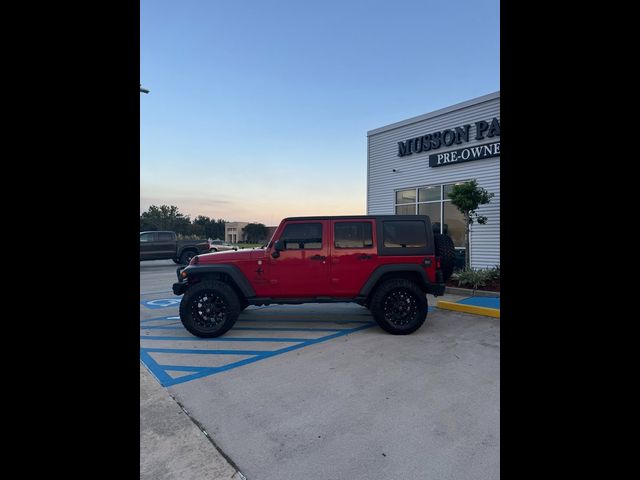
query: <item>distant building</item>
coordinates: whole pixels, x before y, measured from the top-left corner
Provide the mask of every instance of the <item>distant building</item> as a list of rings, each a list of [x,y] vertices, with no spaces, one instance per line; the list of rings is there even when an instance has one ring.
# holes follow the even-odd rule
[[[246,236],[242,229],[250,222],[227,222],[225,225],[225,241],[229,243],[235,243],[246,240]]]
[[[248,222],[227,222],[225,225],[225,241],[229,243],[236,243],[240,241],[247,241],[247,235],[241,230],[250,223]],[[269,241],[275,232],[278,226],[266,226],[267,232],[265,243]]]

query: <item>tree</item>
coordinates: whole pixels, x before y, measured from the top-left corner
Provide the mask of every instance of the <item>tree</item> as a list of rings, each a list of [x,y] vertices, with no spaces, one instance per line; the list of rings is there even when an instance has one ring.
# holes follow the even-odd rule
[[[191,223],[189,216],[186,216],[179,212],[177,206],[172,206],[163,205],[159,207],[152,204],[148,210],[140,215],[140,227],[142,231],[147,230],[171,230],[183,234],[189,234]]]
[[[226,221],[222,219],[216,220],[211,220],[211,228],[210,232],[209,237],[213,239],[220,239],[225,240],[225,227]]]
[[[267,235],[267,228],[264,224],[260,223],[248,223],[242,230],[246,236],[249,243],[259,243],[265,240]]]
[[[470,233],[470,225],[475,221],[480,224],[486,224],[487,217],[476,214],[477,208],[481,205],[489,203],[494,196],[494,193],[490,193],[482,187],[478,187],[476,179],[471,181],[453,186],[452,190],[449,194],[449,198],[462,214],[464,218],[465,226],[465,247],[466,251],[465,258],[466,268],[470,270],[470,245],[469,241]]]
[[[168,230],[173,231],[182,236],[190,236],[205,237],[215,239],[223,239],[226,221],[222,219],[213,220],[206,216],[199,215],[192,222],[189,215],[185,215],[179,212],[178,207],[173,205],[169,206],[165,205],[159,206],[151,205],[148,210],[140,215],[140,231],[147,231]]]

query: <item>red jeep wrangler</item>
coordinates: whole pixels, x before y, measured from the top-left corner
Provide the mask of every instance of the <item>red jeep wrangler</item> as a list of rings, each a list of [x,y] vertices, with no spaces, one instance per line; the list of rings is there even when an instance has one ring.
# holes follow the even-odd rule
[[[233,251],[196,255],[187,267],[177,268],[178,282],[172,285],[175,295],[184,294],[180,306],[180,317],[185,329],[199,337],[218,337],[231,329],[243,309],[250,305],[291,304],[330,302],[354,302],[369,308],[380,327],[392,334],[409,334],[418,329],[425,321],[427,314],[427,293],[442,295],[453,268],[455,253],[452,241],[448,236],[433,233],[429,217],[420,215],[375,215],[371,216],[299,217],[284,219],[265,248],[234,252]]]

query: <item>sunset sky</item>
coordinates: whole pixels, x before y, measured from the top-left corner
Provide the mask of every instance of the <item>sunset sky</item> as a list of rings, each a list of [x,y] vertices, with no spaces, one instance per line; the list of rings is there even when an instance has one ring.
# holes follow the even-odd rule
[[[140,95],[140,212],[152,205],[177,205],[181,213],[276,225],[285,216],[366,214],[366,131],[499,90],[499,4],[498,0],[432,1],[293,1],[141,0],[140,77],[142,85],[152,92]]]

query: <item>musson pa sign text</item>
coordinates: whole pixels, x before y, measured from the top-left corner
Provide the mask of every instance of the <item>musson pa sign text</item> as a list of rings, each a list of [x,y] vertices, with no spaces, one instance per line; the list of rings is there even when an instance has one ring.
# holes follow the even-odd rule
[[[500,120],[495,117],[488,121],[477,121],[474,125],[468,124],[450,129],[434,132],[398,142],[398,157],[436,150],[440,148],[469,142],[471,138],[475,140],[481,140],[500,136]],[[459,149],[443,153],[429,155],[429,165],[433,167],[493,157],[500,155],[500,141],[493,143]],[[472,138],[472,129],[475,134]]]

